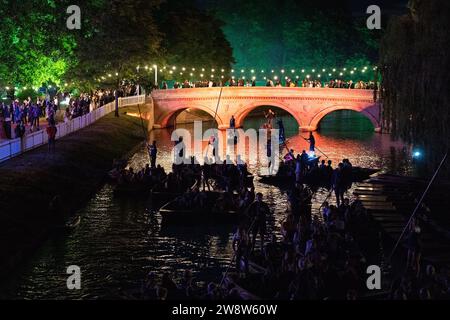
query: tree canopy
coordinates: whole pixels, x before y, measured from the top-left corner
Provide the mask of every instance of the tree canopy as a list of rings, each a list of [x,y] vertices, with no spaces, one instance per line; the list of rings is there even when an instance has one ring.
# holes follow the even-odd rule
[[[381,49],[382,78],[385,128],[390,130],[394,137],[402,139],[415,145],[423,150],[428,168],[434,170],[444,154],[450,147],[450,132],[448,124],[450,120],[450,81],[449,77],[450,59],[448,52],[450,41],[450,34],[447,26],[450,16],[450,2],[443,0],[417,1],[410,1],[410,12],[400,17],[393,19],[382,42]]]
[[[65,11],[61,11],[56,1],[50,0],[45,1],[33,0],[22,1],[2,0],[0,8],[0,85],[25,86],[39,86],[46,82],[60,83],[62,77],[71,65],[75,55],[74,50],[76,46],[73,36],[64,30],[65,23],[64,16]]]
[[[221,22],[207,13],[192,6],[175,6],[176,0],[161,5],[166,9],[160,10],[161,0],[81,0],[76,3],[81,8],[81,30],[69,30],[66,25],[66,21],[69,16],[66,12],[67,7],[72,4],[70,0],[25,0],[21,1],[1,0],[0,13],[2,20],[0,27],[0,85],[3,89],[7,86],[23,88],[28,86],[39,87],[44,84],[72,84],[79,88],[85,89],[106,85],[115,86],[120,80],[127,79],[148,78],[144,67],[151,64],[177,63],[228,66],[233,62],[232,50],[221,29]]]
[[[364,20],[354,19],[344,2],[339,1],[334,3],[327,2],[298,0],[268,0],[262,1],[254,0],[240,1],[236,0],[220,1],[211,1],[208,8],[225,22],[224,31],[234,50],[234,56],[236,60],[236,68],[279,68],[283,67],[296,68],[324,68],[347,66],[351,63],[359,63],[355,67],[364,66],[377,61],[379,31],[368,32]]]

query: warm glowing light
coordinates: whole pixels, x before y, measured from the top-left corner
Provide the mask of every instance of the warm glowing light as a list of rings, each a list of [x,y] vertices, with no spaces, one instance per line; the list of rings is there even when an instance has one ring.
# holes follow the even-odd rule
[[[295,73],[295,70],[293,69],[292,68],[291,73]]]
[[[312,72],[315,73],[315,69],[312,69]]]
[[[243,69],[241,69],[241,73],[244,73],[246,71]]]
[[[253,68],[251,71],[251,73],[254,73],[255,72]]]
[[[285,70],[283,69],[282,68],[281,73],[285,73]]]
[[[184,71],[187,69],[184,67],[181,69]]]
[[[343,73],[342,72],[338,75],[343,76]]]
[[[174,66],[171,68],[174,70],[176,70],[176,67]]]
[[[305,69],[302,69],[301,72],[304,73],[305,71]]]
[[[306,77],[309,79],[310,77],[309,73]]]

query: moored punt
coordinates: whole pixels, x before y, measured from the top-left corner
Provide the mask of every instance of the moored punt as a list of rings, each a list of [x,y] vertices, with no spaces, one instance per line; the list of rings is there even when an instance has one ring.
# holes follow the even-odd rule
[[[154,191],[154,189],[151,189],[150,193],[150,197],[153,208],[160,208],[164,205],[172,201],[178,197],[182,195],[183,194],[179,192],[161,191]]]
[[[239,280],[236,274],[230,274],[225,277],[224,282],[227,287],[231,287],[237,291],[237,296],[239,296],[242,300],[249,301],[255,301],[262,300],[260,297],[252,293],[238,284]]]
[[[150,194],[152,185],[149,183],[123,183],[115,186],[113,192],[115,197],[140,197],[147,196]]]
[[[263,183],[276,186],[282,188],[291,187],[295,181],[295,175],[275,174],[277,175],[259,175],[259,182]],[[352,167],[352,182],[359,182],[365,180],[369,178],[374,174],[380,171],[379,169],[374,169],[358,167]],[[312,182],[308,174],[305,178],[305,182],[309,183]]]
[[[81,216],[79,215],[75,215],[77,216],[72,217],[66,221],[66,223],[61,224],[53,226],[53,231],[56,232],[69,232],[77,228],[81,222]]]
[[[201,207],[190,207],[192,208],[181,207],[179,203],[178,198],[164,205],[159,211],[162,218],[162,223],[175,225],[180,224],[186,225],[189,224],[237,224],[247,216],[235,209],[215,210],[214,205],[221,195],[226,194],[219,192],[205,192],[206,198],[205,204]]]

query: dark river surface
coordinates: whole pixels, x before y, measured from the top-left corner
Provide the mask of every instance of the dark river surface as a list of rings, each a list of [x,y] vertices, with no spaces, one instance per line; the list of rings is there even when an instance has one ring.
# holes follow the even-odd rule
[[[82,217],[80,226],[70,234],[50,238],[16,274],[11,276],[11,282],[7,287],[6,297],[22,299],[86,299],[125,298],[140,285],[141,281],[150,270],[159,273],[171,271],[175,279],[179,279],[185,269],[191,269],[200,285],[211,281],[219,282],[232,257],[231,240],[233,228],[218,226],[191,228],[161,228],[161,218],[148,200],[115,199],[111,185],[106,184],[96,193],[88,204],[79,213]],[[320,130],[316,135],[317,145],[335,164],[344,158],[349,158],[354,165],[381,169],[386,172],[410,175],[412,171],[410,152],[402,143],[390,141],[389,136],[375,133],[368,120],[353,112],[341,111],[329,115],[322,121]],[[281,189],[259,183],[255,178],[256,191],[263,193],[265,201],[270,205],[274,213],[269,222],[269,230],[279,234],[280,222],[286,217],[287,195]],[[160,162],[169,172],[171,165],[171,130],[158,130],[151,133],[150,139],[158,141]],[[290,148],[297,150],[307,149],[307,144],[298,132],[295,120],[285,115],[284,120]],[[81,290],[68,290],[66,284],[67,277],[66,270],[71,264],[81,267]],[[142,168],[149,160],[144,147],[131,158],[129,164],[135,168]],[[320,190],[314,197],[313,214],[317,210],[329,193]],[[245,128],[258,128],[264,119],[250,116],[245,123]],[[178,127],[192,128],[192,125],[178,125]],[[250,167],[254,173],[258,167]]]

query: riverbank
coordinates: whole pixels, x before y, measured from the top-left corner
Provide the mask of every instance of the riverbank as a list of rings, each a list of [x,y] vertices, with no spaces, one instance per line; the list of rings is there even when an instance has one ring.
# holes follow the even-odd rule
[[[128,113],[138,113],[138,107],[127,107],[120,110],[120,118],[115,118],[113,112],[92,125],[56,142],[56,150],[55,154],[49,154],[46,145],[1,164],[0,171],[0,280],[28,256],[48,237],[51,226],[56,220],[48,214],[48,206],[51,199],[57,195],[61,197],[64,209],[61,214],[68,215],[83,207],[93,194],[104,181],[106,174],[111,168],[114,159],[121,158],[133,151],[144,140],[141,122],[139,118],[125,115]]]

